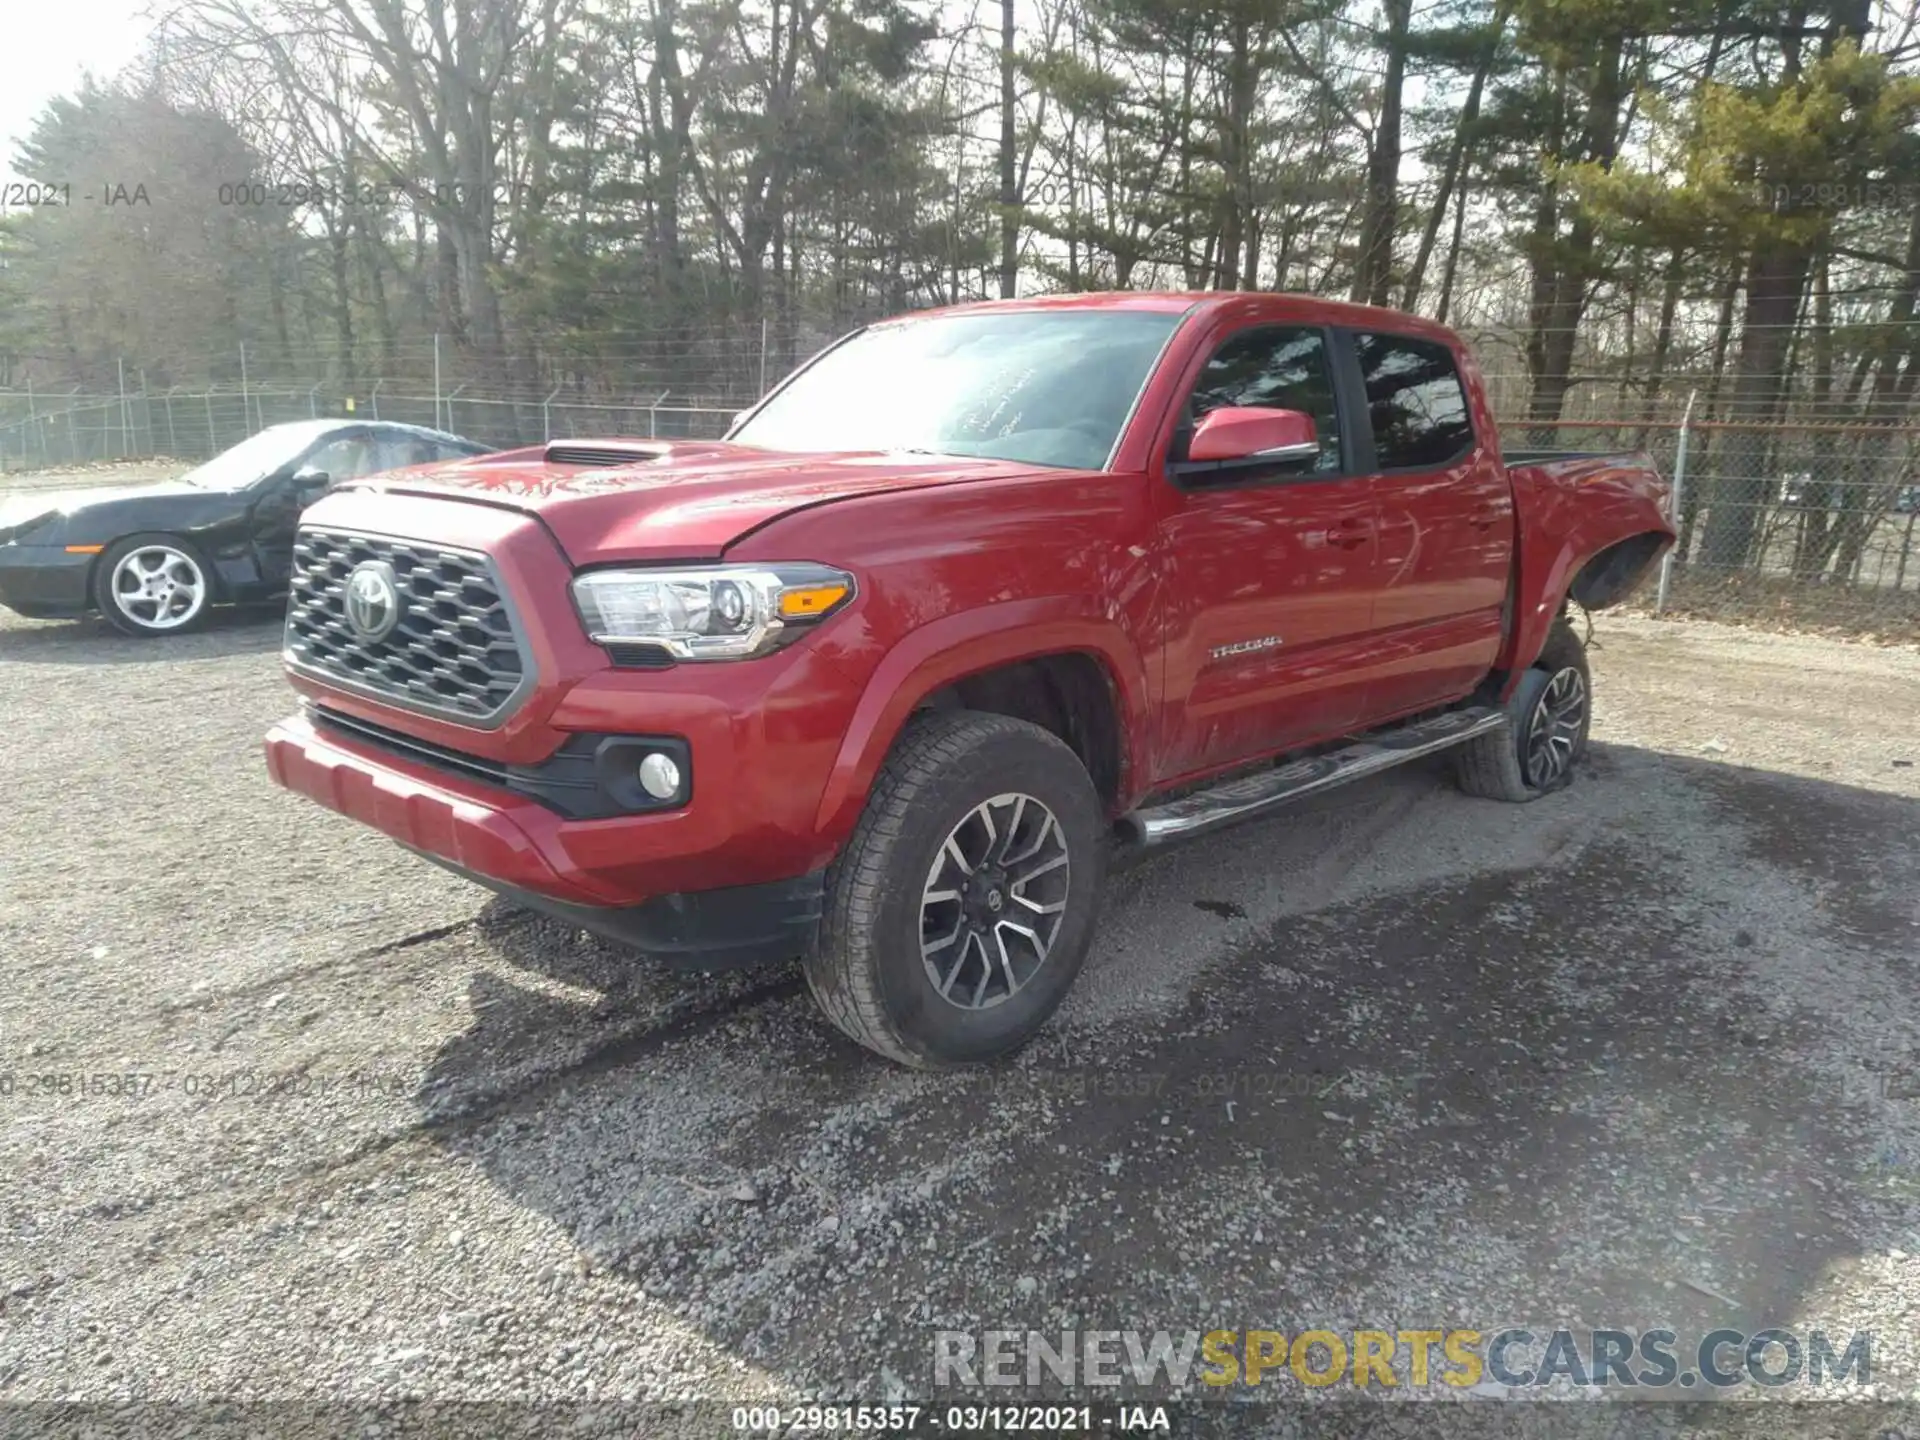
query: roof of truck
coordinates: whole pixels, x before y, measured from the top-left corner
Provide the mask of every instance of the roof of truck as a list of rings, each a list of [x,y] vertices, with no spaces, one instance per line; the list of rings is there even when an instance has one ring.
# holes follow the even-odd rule
[[[1449,340],[1457,339],[1452,331],[1437,322],[1405,312],[1302,293],[1249,290],[1122,290],[1047,294],[973,302],[902,314],[884,323],[975,313],[1063,309],[1077,310],[1094,309],[1175,312],[1206,309],[1215,310],[1282,308],[1290,317],[1322,324],[1389,329],[1402,333],[1422,333]]]

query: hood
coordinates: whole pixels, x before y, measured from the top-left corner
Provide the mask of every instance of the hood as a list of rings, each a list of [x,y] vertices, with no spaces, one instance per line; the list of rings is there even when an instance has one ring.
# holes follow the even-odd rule
[[[156,480],[133,485],[85,486],[62,489],[27,489],[0,499],[0,543],[29,524],[53,515],[73,515],[97,506],[128,500],[167,495],[199,495],[207,493],[175,481]]]
[[[538,516],[577,566],[613,559],[716,558],[732,543],[777,517],[796,510],[873,493],[1023,476],[1035,472],[1032,465],[1007,461],[877,452],[806,454],[776,452],[718,442],[587,441],[567,442],[394,472],[339,488],[458,499],[508,508]]]

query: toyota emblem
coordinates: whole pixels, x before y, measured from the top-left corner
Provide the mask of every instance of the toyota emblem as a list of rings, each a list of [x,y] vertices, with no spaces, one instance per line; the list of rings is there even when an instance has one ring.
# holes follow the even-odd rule
[[[344,601],[347,621],[357,636],[368,642],[377,642],[392,632],[403,616],[402,602],[392,566],[385,561],[371,560],[360,564],[351,571],[346,581]]]

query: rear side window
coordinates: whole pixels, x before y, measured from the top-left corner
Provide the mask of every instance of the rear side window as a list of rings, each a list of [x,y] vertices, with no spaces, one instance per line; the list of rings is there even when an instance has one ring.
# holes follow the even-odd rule
[[[1471,449],[1473,436],[1464,387],[1451,351],[1439,342],[1393,335],[1359,334],[1355,338],[1379,469],[1386,470],[1441,467]]]
[[[1316,328],[1264,327],[1235,334],[1220,346],[1199,376],[1182,422],[1182,437],[1190,438],[1192,427],[1210,411],[1224,407],[1260,407],[1303,411],[1314,419],[1321,452],[1306,473],[1340,474],[1342,465],[1332,374],[1324,333]]]

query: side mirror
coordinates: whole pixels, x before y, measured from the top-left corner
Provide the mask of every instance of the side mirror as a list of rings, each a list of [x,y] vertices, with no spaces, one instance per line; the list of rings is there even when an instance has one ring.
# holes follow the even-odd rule
[[[1311,460],[1320,454],[1314,418],[1301,411],[1258,407],[1223,407],[1207,413],[1195,428],[1188,449],[1188,462],[1197,465]]]
[[[299,470],[291,477],[295,491],[303,495],[325,491],[331,484],[331,476],[327,472],[311,466]]]

